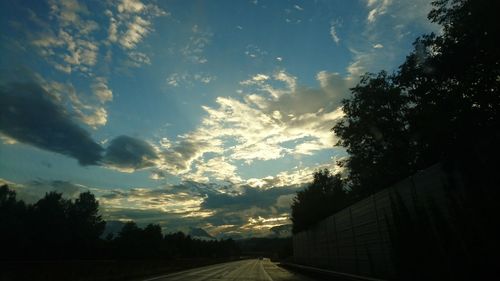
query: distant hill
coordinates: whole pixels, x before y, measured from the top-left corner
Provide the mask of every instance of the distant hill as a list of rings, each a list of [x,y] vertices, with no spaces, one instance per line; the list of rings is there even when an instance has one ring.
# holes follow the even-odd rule
[[[244,238],[240,233],[230,232],[226,233],[222,232],[216,235],[217,240],[218,239],[228,239],[239,240]]]
[[[286,224],[284,225],[276,226],[269,229],[273,232],[270,236],[271,237],[277,237],[282,238],[291,237],[292,235],[292,224]]]
[[[109,234],[113,234],[113,237],[116,237],[117,235],[121,230],[125,224],[124,222],[120,221],[106,221],[106,225],[103,233],[101,236],[101,238],[106,238]]]
[[[216,238],[212,236],[203,229],[201,228],[197,228],[191,227],[188,234],[189,235],[194,239],[205,240],[216,240]]]

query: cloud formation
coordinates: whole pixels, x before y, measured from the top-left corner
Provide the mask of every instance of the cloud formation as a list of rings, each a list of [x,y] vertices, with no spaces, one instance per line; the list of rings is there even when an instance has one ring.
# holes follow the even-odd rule
[[[21,83],[19,84],[8,84],[0,88],[0,104],[2,104],[2,109],[0,112],[0,129],[2,133],[20,142],[32,145],[41,149],[51,151],[72,157],[78,160],[81,165],[94,165],[98,163],[101,157],[102,148],[91,138],[90,134],[73,121],[64,108],[54,102],[43,88],[34,83]]]
[[[337,24],[334,22],[332,22],[330,26],[330,35],[333,41],[338,45],[340,41],[340,39],[337,33]]]
[[[236,161],[242,161],[248,165],[257,160],[271,160],[287,156],[311,155],[316,151],[333,148],[336,143],[335,136],[329,131],[337,119],[343,116],[339,102],[346,97],[353,82],[336,73],[321,71],[317,73],[318,88],[310,88],[297,85],[297,78],[283,70],[272,73],[258,73],[239,83],[246,89],[242,91],[242,98],[226,97],[217,97],[215,106],[202,106],[206,113],[198,128],[191,132],[180,136],[174,141],[168,141],[168,146],[162,146],[160,155],[161,159],[154,176],[156,178],[167,173],[179,176],[186,180],[192,180],[200,182],[207,182],[211,180],[231,182],[235,184],[250,184],[254,186],[268,186],[265,179],[243,179],[239,174]],[[301,183],[297,177],[282,175],[277,182],[280,186]]]
[[[103,159],[103,163],[108,166],[112,167],[125,172],[132,172],[136,170],[154,166],[155,162],[158,158],[157,152],[154,147],[145,141],[127,136],[119,136],[112,140],[107,148]]]
[[[192,35],[189,37],[188,42],[181,50],[181,54],[189,61],[193,63],[203,64],[209,61],[204,55],[204,51],[208,44],[210,44],[213,34],[209,31],[203,29],[197,25],[194,25],[191,29]]]
[[[363,40],[358,40],[356,44],[350,44],[349,49],[353,58],[347,69],[353,79],[357,79],[366,72],[374,72],[384,69],[389,70],[396,65],[400,64],[404,55],[407,51],[409,40],[412,40],[424,32],[440,32],[440,26],[427,20],[427,15],[432,8],[431,1],[427,0],[408,0],[404,1],[382,0],[366,0],[366,6],[367,16],[361,38]],[[414,33],[415,30],[419,30],[419,33]],[[360,38],[358,34],[355,38]]]
[[[41,149],[65,155],[76,159],[82,165],[102,165],[127,172],[154,166],[158,158],[157,151],[154,147],[145,141],[127,136],[120,136],[112,140],[106,149],[102,148],[78,122],[89,123],[87,119],[81,117],[81,112],[77,110],[70,114],[62,105],[65,101],[58,91],[49,93],[40,85],[34,82],[7,83],[0,87],[0,103],[3,109],[0,113],[0,132],[6,143],[13,144],[19,142],[31,145]],[[108,91],[103,87],[97,87],[95,91]],[[107,93],[101,93],[103,98],[108,98]],[[56,84],[51,87],[57,87],[62,85]]]

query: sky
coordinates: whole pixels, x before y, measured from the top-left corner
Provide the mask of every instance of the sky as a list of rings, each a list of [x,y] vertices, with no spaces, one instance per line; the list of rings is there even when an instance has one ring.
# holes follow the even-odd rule
[[[343,115],[341,104],[365,72],[394,71],[411,49],[413,41],[422,34],[440,31],[425,18],[431,7],[428,0],[290,1],[282,0],[147,1],[143,0],[96,1],[68,0],[6,0],[0,2],[0,180],[17,191],[18,197],[28,202],[34,202],[50,191],[62,192],[66,198],[74,198],[82,191],[90,191],[96,195],[104,219],[160,224],[165,232],[201,227],[213,235],[266,236],[272,227],[290,223],[290,205],[296,192],[310,182],[314,171],[324,168],[341,173],[336,161],[348,156],[344,148],[336,146],[338,139],[330,130]]]

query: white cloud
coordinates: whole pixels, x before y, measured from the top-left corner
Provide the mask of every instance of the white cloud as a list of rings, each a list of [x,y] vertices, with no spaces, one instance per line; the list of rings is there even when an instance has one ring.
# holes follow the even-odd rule
[[[103,106],[104,103],[112,99],[112,93],[107,86],[107,81],[101,77],[97,78],[91,86],[91,89],[95,98],[99,103],[91,102],[89,98],[83,93],[77,91],[72,83],[62,83],[54,81],[46,81],[39,77],[41,85],[47,92],[54,101],[63,106],[69,103],[68,109],[75,117],[83,123],[95,129],[106,124],[108,115],[106,110]]]
[[[136,51],[132,51],[128,53],[128,57],[129,59],[127,62],[127,64],[131,66],[138,67],[151,64],[151,60],[148,55],[147,55],[144,53]]]
[[[370,23],[374,23],[377,18],[378,17],[382,15],[386,14],[389,7],[392,3],[392,0],[368,0],[367,3],[367,7],[371,9],[370,10],[367,17],[367,21]]]
[[[242,160],[248,164],[256,160],[263,161],[282,158],[286,155],[309,155],[321,150],[333,148],[336,142],[335,136],[329,131],[333,125],[343,114],[339,107],[341,99],[345,97],[351,84],[350,80],[343,78],[338,74],[322,71],[316,75],[321,88],[313,89],[296,86],[296,78],[282,70],[271,75],[260,73],[241,83],[244,86],[253,87],[255,92],[244,95],[242,100],[230,97],[217,97],[215,107],[202,106],[207,113],[197,129],[188,134],[181,136],[179,141],[171,143],[170,147],[164,150],[164,159],[163,170],[187,178],[205,181],[212,179],[221,180],[225,178],[234,182],[245,181],[239,178],[234,161]],[[285,83],[282,87],[270,86],[278,82]],[[169,82],[173,85],[178,83],[174,76]],[[216,172],[216,162],[221,166]],[[211,157],[205,158],[206,153],[210,153]]]
[[[296,10],[303,11],[304,9],[298,5],[294,5],[294,7]]]
[[[18,141],[17,140],[6,135],[2,133],[0,133],[0,141],[4,144],[9,145],[10,143],[10,145],[18,143]]]
[[[149,27],[151,23],[144,19],[139,16],[135,16],[134,21],[129,23],[127,27],[127,31],[125,33],[120,39],[120,45],[127,49],[131,49],[135,48],[138,43],[149,33],[150,29]]]
[[[211,180],[215,180],[228,182],[235,183],[241,183],[242,179],[237,175],[237,167],[229,162],[225,157],[221,156],[212,158],[206,161],[202,160],[197,161],[195,166],[196,172],[187,174],[184,178],[187,180],[192,180],[198,182],[203,182],[207,183]]]
[[[188,86],[192,86],[196,82],[202,83],[204,84],[208,84],[216,80],[216,76],[201,72],[192,74],[188,72],[183,72],[185,73],[173,73],[169,75],[166,79],[166,84],[169,86],[173,87],[177,87],[181,85]]]
[[[204,51],[207,45],[210,44],[213,35],[210,31],[204,30],[197,25],[194,25],[191,30],[193,34],[189,38],[187,44],[180,50],[182,55],[189,61],[193,63],[204,64],[209,60],[204,56]]]
[[[267,52],[263,50],[259,47],[253,44],[248,44],[250,45],[247,45],[244,54],[245,52],[245,55],[253,59],[261,58],[262,57],[267,55]]]
[[[115,19],[112,17],[110,17],[110,25],[108,29],[108,40],[113,43],[117,42],[118,38],[118,27],[116,19]]]
[[[94,38],[95,33],[100,27],[98,23],[92,19],[88,19],[90,13],[84,3],[79,2],[75,0],[49,0],[49,5],[50,11],[49,20],[56,23],[52,25],[37,17],[35,13],[31,10],[31,18],[43,31],[29,36],[34,38],[31,42],[37,49],[40,55],[48,61],[55,69],[68,74],[74,71],[78,71],[88,76],[92,76],[92,67],[96,66],[99,48],[99,41]]]
[[[336,26],[333,22],[330,26],[330,35],[333,41],[338,45],[340,41],[340,39],[337,33],[336,28]]]
[[[268,76],[264,74],[257,74],[252,77],[251,78],[251,79],[240,82],[240,84],[245,85],[257,84],[258,83],[262,81],[265,81],[269,79],[269,76]]]
[[[85,113],[82,111],[77,111],[82,122],[83,122],[93,128],[95,128],[103,126],[107,123],[107,119],[108,115],[106,109],[102,107],[97,107],[93,108],[90,108],[90,113]],[[89,112],[89,110],[86,111]]]
[[[145,7],[145,5],[138,0],[122,0],[120,4],[117,7],[118,11],[121,13],[125,12],[132,13],[138,13],[142,11]]]
[[[180,75],[181,74],[175,73],[174,73],[170,75],[166,78],[166,83],[170,86],[176,87],[179,86],[180,81],[186,79]]]
[[[111,101],[113,98],[113,94],[111,90],[109,88],[107,84],[107,80],[103,77],[99,77],[94,80],[96,80],[92,85],[92,89],[94,94],[101,103],[105,103]]]
[[[439,26],[430,22],[427,18],[427,14],[432,8],[430,0],[406,0],[402,1],[382,0],[368,0],[366,3],[366,9],[368,14],[364,30],[361,37],[357,44],[349,46],[353,58],[347,69],[351,76],[355,79],[366,72],[377,72],[383,69],[390,70],[401,63],[401,59],[408,51],[408,46],[416,36],[420,36],[422,32],[440,32]],[[414,32],[418,29],[418,33]]]
[[[302,186],[311,182],[312,182],[314,172],[323,169],[329,169],[333,173],[343,173],[343,168],[337,165],[337,158],[332,158],[328,163],[320,164],[308,167],[296,167],[292,170],[286,171],[281,172],[273,176],[268,176],[261,178],[252,178],[248,179],[245,183],[253,187],[263,189],[276,188],[290,186]]]

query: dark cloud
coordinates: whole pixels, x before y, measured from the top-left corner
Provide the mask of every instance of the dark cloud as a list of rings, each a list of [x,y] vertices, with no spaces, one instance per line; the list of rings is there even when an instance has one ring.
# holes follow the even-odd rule
[[[208,193],[206,198],[202,205],[203,208],[214,209],[239,210],[252,207],[265,208],[275,205],[279,197],[285,195],[294,194],[298,190],[295,188],[285,187],[265,189],[254,188],[244,186],[242,194],[234,195],[223,193],[213,193],[215,192]]]
[[[22,143],[28,144],[49,151],[76,158],[81,165],[99,165],[104,164],[121,169],[130,169],[134,170],[154,166],[158,156],[154,148],[148,143],[142,140],[126,136],[120,136],[112,140],[105,152],[104,159],[102,154],[104,150],[97,142],[93,140],[88,131],[78,125],[60,103],[55,101],[48,92],[35,82],[6,83],[0,87],[0,132]]]
[[[168,185],[156,188],[135,188],[126,190],[118,189],[89,188],[72,182],[56,180],[47,181],[43,180],[38,180],[22,184],[16,184],[4,181],[17,191],[20,198],[31,203],[35,202],[47,192],[54,191],[62,192],[66,198],[76,198],[79,193],[90,190],[95,194],[100,203],[100,210],[105,219],[111,221],[135,220],[141,226],[151,223],[160,224],[165,232],[182,231],[189,231],[190,227],[201,227],[215,233],[236,231],[240,233],[261,235],[270,232],[262,229],[251,229],[255,225],[278,225],[288,221],[266,222],[264,219],[282,217],[290,211],[289,203],[299,188],[295,187],[284,187],[265,189],[254,188],[247,186],[240,187],[229,185],[222,185],[191,182],[185,182],[175,185]],[[224,225],[222,229],[217,228]],[[249,224],[250,219],[254,220]]]
[[[158,156],[154,148],[150,144],[145,141],[127,136],[119,136],[111,141],[110,145],[106,148],[106,153],[103,160],[106,164],[113,166],[120,169],[132,169],[134,170],[154,166]]]
[[[69,156],[78,160],[81,165],[97,165],[101,157],[102,147],[91,138],[90,134],[73,121],[64,108],[53,101],[45,90],[36,83],[12,83],[4,85],[0,88],[0,131],[4,134],[20,142],[32,145],[39,148]]]
[[[63,197],[67,199],[73,199],[78,197],[80,193],[85,192],[89,190],[87,187],[67,181],[57,180],[35,180],[31,181],[21,184],[10,182],[0,179],[0,183],[7,183],[11,189],[15,190],[17,194],[18,199],[23,200],[28,203],[34,203],[43,197],[49,192],[54,192],[62,193]]]

